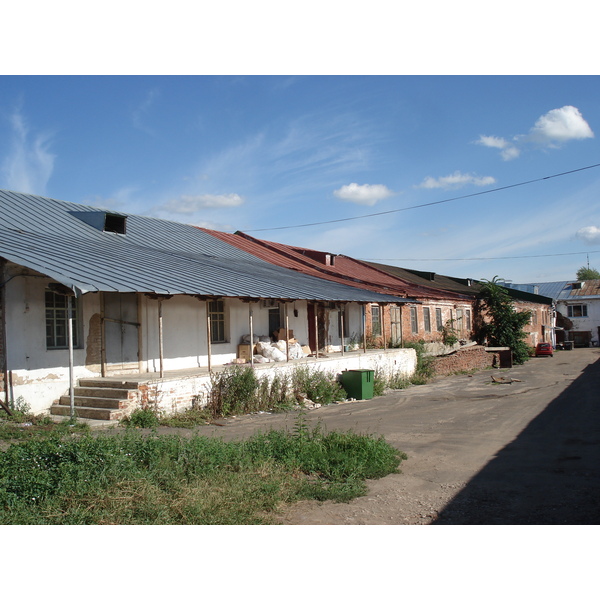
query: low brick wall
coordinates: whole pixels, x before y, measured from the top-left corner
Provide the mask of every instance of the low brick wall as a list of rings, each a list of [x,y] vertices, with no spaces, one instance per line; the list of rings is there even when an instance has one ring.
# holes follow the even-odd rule
[[[462,371],[467,371],[483,369],[493,366],[496,359],[496,353],[486,351],[484,347],[476,345],[462,348],[451,354],[439,357],[435,361],[433,366],[435,375],[447,375]]]

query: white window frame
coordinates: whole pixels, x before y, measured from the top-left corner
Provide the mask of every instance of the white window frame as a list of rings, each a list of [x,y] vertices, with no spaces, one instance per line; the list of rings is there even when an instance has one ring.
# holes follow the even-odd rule
[[[567,305],[567,314],[568,318],[587,318],[588,316],[587,304],[578,304],[574,305]],[[582,314],[576,315],[573,314],[575,308],[579,308],[581,313]]]
[[[69,349],[68,328],[68,296],[46,289],[44,298],[46,333],[46,349],[49,350]],[[81,317],[80,304],[77,297],[72,297],[73,337],[73,348],[80,348],[82,338],[80,329]]]

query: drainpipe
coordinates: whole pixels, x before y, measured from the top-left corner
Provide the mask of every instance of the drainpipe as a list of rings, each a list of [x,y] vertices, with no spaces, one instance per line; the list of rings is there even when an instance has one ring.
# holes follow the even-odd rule
[[[74,400],[74,356],[73,325],[73,316],[72,312],[73,306],[72,299],[72,295],[68,295],[67,299],[68,315],[68,339],[69,361],[69,384],[70,406],[70,418],[74,419],[75,415]]]

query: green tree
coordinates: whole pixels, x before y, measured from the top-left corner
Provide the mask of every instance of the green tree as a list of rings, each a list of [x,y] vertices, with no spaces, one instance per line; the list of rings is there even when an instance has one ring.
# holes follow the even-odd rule
[[[485,338],[490,346],[508,347],[512,350],[514,363],[523,364],[529,356],[528,347],[524,340],[527,335],[523,328],[529,321],[531,315],[530,311],[517,312],[506,288],[498,284],[498,277],[494,277],[491,281],[484,280],[481,287],[480,300],[486,319],[480,329],[479,335],[481,343]]]
[[[578,281],[584,281],[589,280],[600,279],[600,273],[597,269],[584,266],[577,271],[576,275]]]

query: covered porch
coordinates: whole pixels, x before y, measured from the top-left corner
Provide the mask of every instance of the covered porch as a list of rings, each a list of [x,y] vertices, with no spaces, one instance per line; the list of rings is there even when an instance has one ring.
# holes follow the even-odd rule
[[[127,416],[137,408],[148,406],[167,414],[181,411],[194,407],[201,408],[209,403],[211,388],[211,374],[230,368],[232,364],[172,370],[161,372],[115,374],[79,380],[73,391],[73,395],[63,396],[51,408],[51,415],[69,416],[115,422]],[[253,368],[258,378],[269,378],[291,372],[300,366],[329,373],[336,376],[346,370],[369,369],[388,374],[397,373],[410,377],[416,369],[416,354],[414,349],[396,349],[378,350],[363,349],[351,352],[339,352],[317,357],[308,357],[286,362],[279,362],[245,365],[246,368]]]

